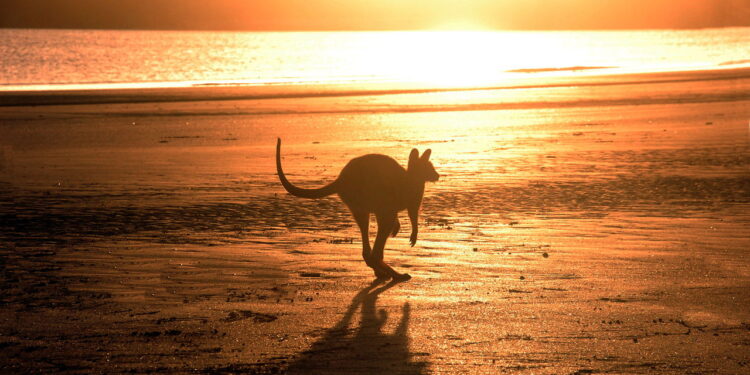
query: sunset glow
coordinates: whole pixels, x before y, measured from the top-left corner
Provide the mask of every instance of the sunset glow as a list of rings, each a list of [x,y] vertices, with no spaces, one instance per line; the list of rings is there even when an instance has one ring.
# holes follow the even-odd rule
[[[633,29],[722,27],[747,25],[750,20],[750,4],[743,0],[608,0],[559,0],[537,1],[481,0],[454,1],[450,0],[373,1],[359,0],[340,1],[336,0],[154,0],[146,2],[138,0],[103,1],[97,0],[4,0],[0,20],[0,27],[30,27],[168,29],[296,31],[323,30],[481,30],[485,29],[506,30]]]

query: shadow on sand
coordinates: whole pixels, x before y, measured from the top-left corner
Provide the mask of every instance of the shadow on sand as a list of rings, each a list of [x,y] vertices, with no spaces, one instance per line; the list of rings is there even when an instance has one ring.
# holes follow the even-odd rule
[[[427,372],[427,361],[412,361],[414,354],[409,352],[408,326],[410,317],[410,307],[408,303],[403,304],[401,320],[392,335],[381,331],[388,319],[387,313],[383,308],[376,312],[376,303],[378,296],[398,283],[394,281],[376,289],[381,282],[374,281],[355,296],[343,317],[335,326],[326,331],[325,335],[288,367],[288,374],[352,374],[356,373],[369,374],[423,374]],[[350,327],[356,311],[361,305],[359,327]]]

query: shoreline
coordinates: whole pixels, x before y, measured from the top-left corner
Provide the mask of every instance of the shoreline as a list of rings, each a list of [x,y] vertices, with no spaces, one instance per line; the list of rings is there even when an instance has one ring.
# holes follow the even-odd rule
[[[212,101],[290,99],[399,95],[404,94],[423,94],[538,89],[549,89],[569,87],[601,87],[621,85],[662,84],[725,80],[741,80],[750,79],[750,67],[731,67],[718,69],[596,75],[539,77],[523,77],[499,84],[470,87],[452,86],[436,86],[423,83],[387,82],[325,84],[272,84],[268,85],[216,84],[199,84],[180,87],[116,88],[61,90],[40,90],[0,91],[0,108],[9,107],[101,104],[191,102]]]

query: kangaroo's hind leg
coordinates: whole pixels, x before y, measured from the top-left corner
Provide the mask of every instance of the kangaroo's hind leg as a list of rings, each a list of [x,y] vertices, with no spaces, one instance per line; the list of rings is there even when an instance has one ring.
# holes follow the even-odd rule
[[[389,277],[389,274],[378,269],[372,259],[372,251],[369,240],[369,221],[370,215],[368,212],[352,210],[352,214],[360,230],[362,239],[362,256],[367,265],[374,270],[377,278],[384,278]]]
[[[397,212],[389,212],[387,213],[376,213],[376,217],[378,225],[378,232],[372,249],[371,260],[376,265],[376,275],[378,268],[383,271],[387,272],[388,276],[398,281],[408,280],[412,277],[407,274],[403,274],[399,273],[389,266],[383,261],[384,257],[384,249],[386,241],[393,231],[397,221]]]

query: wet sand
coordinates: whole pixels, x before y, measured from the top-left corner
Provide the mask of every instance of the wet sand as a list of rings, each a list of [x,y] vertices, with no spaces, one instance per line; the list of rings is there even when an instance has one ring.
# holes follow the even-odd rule
[[[0,301],[0,365],[3,372],[349,373],[517,373],[542,374],[633,373],[744,373],[750,371],[750,138],[750,76],[741,71],[684,73],[687,79],[637,79],[620,84],[538,86],[499,90],[447,91],[334,96],[222,97],[219,87],[214,101],[209,87],[193,100],[174,98],[170,101],[139,100],[107,101],[77,98],[65,106],[51,102],[0,107],[0,243],[3,291]],[[414,277],[406,283],[377,283],[360,257],[359,232],[339,199],[304,200],[287,195],[276,179],[273,157],[276,136],[282,136],[285,171],[295,184],[313,187],[333,179],[348,159],[373,151],[390,155],[405,164],[410,148],[429,149],[442,181],[427,186],[418,244],[409,248],[407,215],[401,214],[402,232],[386,244],[386,262]]]

